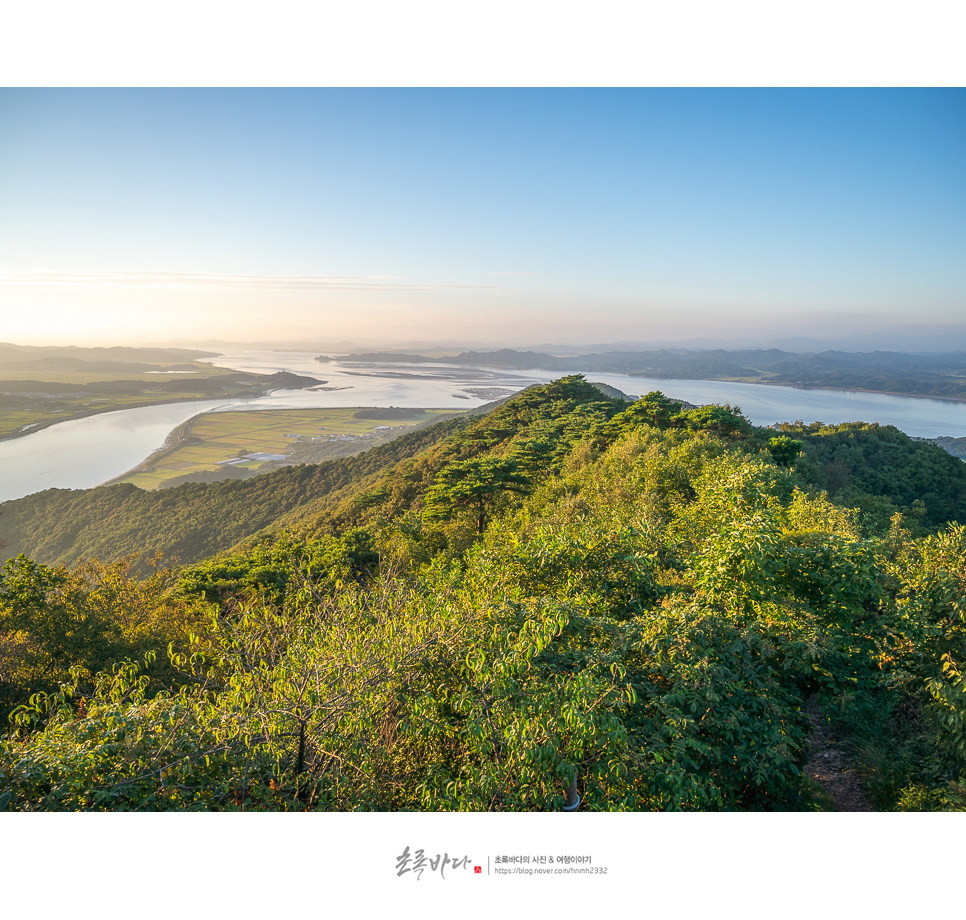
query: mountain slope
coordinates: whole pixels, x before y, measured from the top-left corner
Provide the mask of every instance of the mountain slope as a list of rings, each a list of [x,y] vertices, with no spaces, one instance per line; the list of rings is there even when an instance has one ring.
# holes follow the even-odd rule
[[[148,556],[157,552],[189,564],[287,528],[308,536],[380,525],[419,508],[441,469],[449,463],[488,455],[517,457],[525,471],[542,476],[558,468],[577,442],[609,444],[616,434],[606,427],[623,412],[660,427],[715,430],[714,408],[697,409],[672,401],[647,403],[651,396],[630,406],[577,376],[531,388],[491,406],[487,412],[430,426],[354,457],[277,470],[248,480],[189,484],[161,492],[145,492],[127,484],[86,490],[50,490],[0,505],[0,540],[6,540],[5,558],[23,552],[39,561],[72,563],[94,556],[106,563],[136,552]],[[931,531],[950,521],[966,522],[966,465],[934,444],[912,439],[892,427],[856,423],[837,426],[781,426],[783,432],[801,441],[804,455],[794,464],[803,485],[826,490],[837,503],[860,509],[873,529],[884,532],[896,510],[906,514],[912,527]],[[754,430],[745,422],[745,450],[767,450],[773,429]]]

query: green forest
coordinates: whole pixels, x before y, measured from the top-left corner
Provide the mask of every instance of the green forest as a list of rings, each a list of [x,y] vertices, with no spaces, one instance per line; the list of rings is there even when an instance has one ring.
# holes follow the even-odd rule
[[[840,806],[808,767],[817,732],[837,739],[870,810],[966,811],[966,464],[935,445],[874,424],[754,426],[732,406],[690,407],[654,392],[633,403],[576,375],[530,388],[482,413],[450,418],[352,457],[290,467],[243,481],[193,483],[153,493],[122,484],[83,491],[49,490],[0,507],[4,561],[0,581],[0,810],[559,811],[574,784],[587,811],[833,811]]]

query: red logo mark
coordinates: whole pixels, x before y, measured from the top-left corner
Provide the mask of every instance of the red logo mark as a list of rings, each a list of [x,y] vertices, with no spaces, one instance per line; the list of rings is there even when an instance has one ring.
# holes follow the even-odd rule
[[[482,867],[478,865],[474,867],[474,873],[477,874],[481,874],[482,872]]]

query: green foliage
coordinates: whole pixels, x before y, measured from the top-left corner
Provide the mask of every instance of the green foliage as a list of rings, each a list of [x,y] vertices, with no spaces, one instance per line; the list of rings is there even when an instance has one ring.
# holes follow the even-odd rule
[[[781,466],[791,466],[793,461],[800,455],[803,447],[803,441],[790,438],[784,435],[768,439],[768,448],[777,463]]]
[[[480,458],[453,462],[441,470],[434,485],[428,492],[425,499],[427,514],[430,518],[443,519],[449,518],[459,509],[465,507],[472,510],[477,520],[477,533],[482,535],[486,526],[488,510],[497,498],[508,492],[524,492],[530,487],[530,480],[520,472],[516,461],[493,458]]]
[[[786,435],[794,435],[803,442],[804,458],[796,467],[810,483],[825,490],[840,503],[864,511],[869,524],[882,533],[887,531],[892,515],[899,511],[922,533],[939,528],[948,522],[966,523],[966,465],[931,442],[916,441],[891,426],[859,423],[826,426],[816,423],[806,426],[800,424],[779,426]]]
[[[239,553],[184,569],[178,578],[177,592],[185,597],[199,596],[210,602],[223,603],[230,598],[262,597],[273,604],[283,604],[292,578],[311,582],[335,584],[365,577],[373,572],[379,560],[372,535],[363,530],[352,530],[338,538],[330,536],[307,542],[284,532],[272,541],[263,542],[246,552]]]
[[[966,680],[949,653],[943,656],[942,677],[929,680],[927,685],[936,707],[936,716],[941,728],[949,753],[966,765]]]
[[[752,426],[738,409],[732,409],[727,406],[703,406],[683,412],[682,418],[689,429],[696,431],[706,431],[724,437],[733,439],[749,435],[752,431]]]
[[[657,563],[644,535],[630,527],[615,531],[588,521],[552,526],[541,524],[529,529],[525,537],[509,528],[493,528],[484,547],[490,564],[498,566],[503,578],[530,594],[553,597],[560,600],[580,598],[582,603],[604,615],[620,618],[641,613],[661,594],[657,581]]]
[[[733,409],[729,406],[706,406],[686,408],[683,403],[668,398],[656,390],[646,395],[628,407],[610,423],[609,430],[616,432],[627,432],[642,424],[648,424],[663,430],[671,428],[680,428],[711,433],[716,435],[733,439],[750,435],[754,429],[738,409]]]
[[[117,625],[101,615],[96,604],[91,604],[81,585],[64,570],[55,570],[21,556],[7,562],[0,574],[0,630],[9,644],[17,649],[10,675],[4,674],[3,689],[7,704],[30,689],[41,690],[56,687],[59,680],[65,678],[70,664],[77,664],[87,676],[110,662],[103,654],[104,649],[116,645],[120,637]]]
[[[640,644],[641,683],[634,685],[641,703],[635,727],[649,767],[641,778],[662,809],[782,810],[805,806],[807,797],[800,778],[807,732],[798,694],[783,684],[783,673],[774,666],[775,645],[762,623],[740,624],[696,603],[671,604],[647,624]]]
[[[658,391],[652,391],[626,409],[616,420],[616,426],[622,430],[627,430],[644,423],[663,429],[671,427],[681,427],[680,422],[685,410],[682,403],[668,398]]]
[[[7,562],[0,573],[0,717],[5,718],[11,708],[26,701],[30,694],[52,692],[72,675],[90,684],[96,672],[127,656],[141,656],[151,650],[163,650],[170,642],[184,643],[190,630],[198,627],[204,613],[196,604],[167,596],[171,573],[157,568],[147,579],[132,576],[133,558],[105,566],[94,561],[70,571],[63,567],[51,568],[21,555]],[[159,681],[173,679],[169,669],[161,663],[154,672]]]
[[[922,534],[930,507],[923,497],[917,536],[893,510],[918,500],[896,458],[920,458],[925,495],[942,493],[945,466],[923,447],[878,427],[795,428],[796,438],[754,430],[730,407],[690,409],[655,392],[630,406],[573,377],[528,390],[493,410],[386,452],[284,473],[304,485],[303,502],[283,490],[277,515],[232,550],[173,573],[133,578],[132,562],[67,570],[19,556],[0,576],[0,671],[15,715],[11,733],[0,745],[0,807],[17,810],[556,810],[573,776],[588,810],[766,810],[819,808],[804,770],[808,725],[802,701],[816,692],[853,757],[876,808],[957,808],[966,803],[966,531],[960,525]],[[815,489],[830,464],[856,464],[842,488]],[[238,501],[262,501],[256,481],[241,484]],[[857,511],[841,503],[849,487],[859,498]],[[202,506],[224,491],[199,491]]]

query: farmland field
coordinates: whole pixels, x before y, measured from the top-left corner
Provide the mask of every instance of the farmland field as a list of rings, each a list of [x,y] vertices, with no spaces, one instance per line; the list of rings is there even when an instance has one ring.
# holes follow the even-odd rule
[[[221,412],[200,415],[178,427],[169,437],[167,447],[149,457],[141,466],[114,481],[131,483],[143,489],[157,489],[172,480],[217,473],[230,466],[233,470],[253,471],[274,468],[284,462],[309,462],[329,456],[346,456],[391,439],[414,427],[454,414],[452,409],[366,409],[340,408]]]

